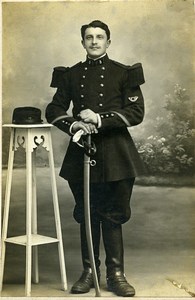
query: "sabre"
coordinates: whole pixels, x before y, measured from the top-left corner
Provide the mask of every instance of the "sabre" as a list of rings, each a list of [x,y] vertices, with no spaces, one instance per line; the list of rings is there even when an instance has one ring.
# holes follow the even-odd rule
[[[96,152],[95,146],[91,141],[91,135],[87,135],[87,139],[84,143],[85,154],[84,155],[84,207],[86,235],[88,248],[90,263],[91,265],[94,284],[95,289],[96,293],[95,297],[101,297],[97,274],[95,263],[93,245],[91,227],[90,205],[90,166],[94,166],[96,164],[95,160],[91,160],[91,156]]]
[[[181,283],[179,283],[175,280],[168,278],[166,279],[169,281],[175,286],[180,289],[182,289],[190,295],[192,296],[190,297],[195,297],[195,293],[192,292],[186,287]]]

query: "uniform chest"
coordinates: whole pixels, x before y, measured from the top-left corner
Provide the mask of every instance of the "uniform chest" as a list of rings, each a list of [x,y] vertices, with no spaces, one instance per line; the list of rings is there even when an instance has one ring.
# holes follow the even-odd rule
[[[122,91],[122,79],[123,77],[121,72],[118,72],[109,65],[88,66],[83,64],[78,71],[73,73],[71,82],[73,97],[73,102],[76,106],[79,105],[81,109],[90,108],[97,112],[105,109],[113,98],[120,98]]]

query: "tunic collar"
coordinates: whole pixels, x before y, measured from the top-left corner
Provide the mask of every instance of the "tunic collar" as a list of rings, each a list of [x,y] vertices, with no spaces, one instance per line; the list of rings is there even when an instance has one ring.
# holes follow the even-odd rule
[[[97,60],[90,59],[92,58],[87,57],[86,61],[87,65],[91,66],[95,66],[102,65],[108,60],[108,56],[106,53],[105,55],[101,57],[96,59]]]

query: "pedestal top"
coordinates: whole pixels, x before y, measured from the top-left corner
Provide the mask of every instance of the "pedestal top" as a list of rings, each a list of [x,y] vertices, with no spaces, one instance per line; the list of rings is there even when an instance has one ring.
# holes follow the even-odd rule
[[[38,124],[29,124],[31,125],[25,124],[3,124],[3,127],[19,128],[25,129],[24,128],[28,129],[33,128],[49,128],[53,127],[53,125],[48,123],[42,123]]]

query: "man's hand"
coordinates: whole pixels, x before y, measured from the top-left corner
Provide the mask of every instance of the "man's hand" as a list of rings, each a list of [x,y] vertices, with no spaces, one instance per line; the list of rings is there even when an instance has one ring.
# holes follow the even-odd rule
[[[89,109],[84,109],[86,110],[82,110],[79,115],[79,116],[83,122],[87,123],[91,123],[97,125],[98,123],[98,118],[96,113]]]
[[[83,133],[86,134],[98,133],[98,131],[95,125],[91,123],[86,123],[82,121],[78,121],[74,123],[72,127],[72,132],[73,134],[77,132],[77,131],[81,129],[85,132]]]

